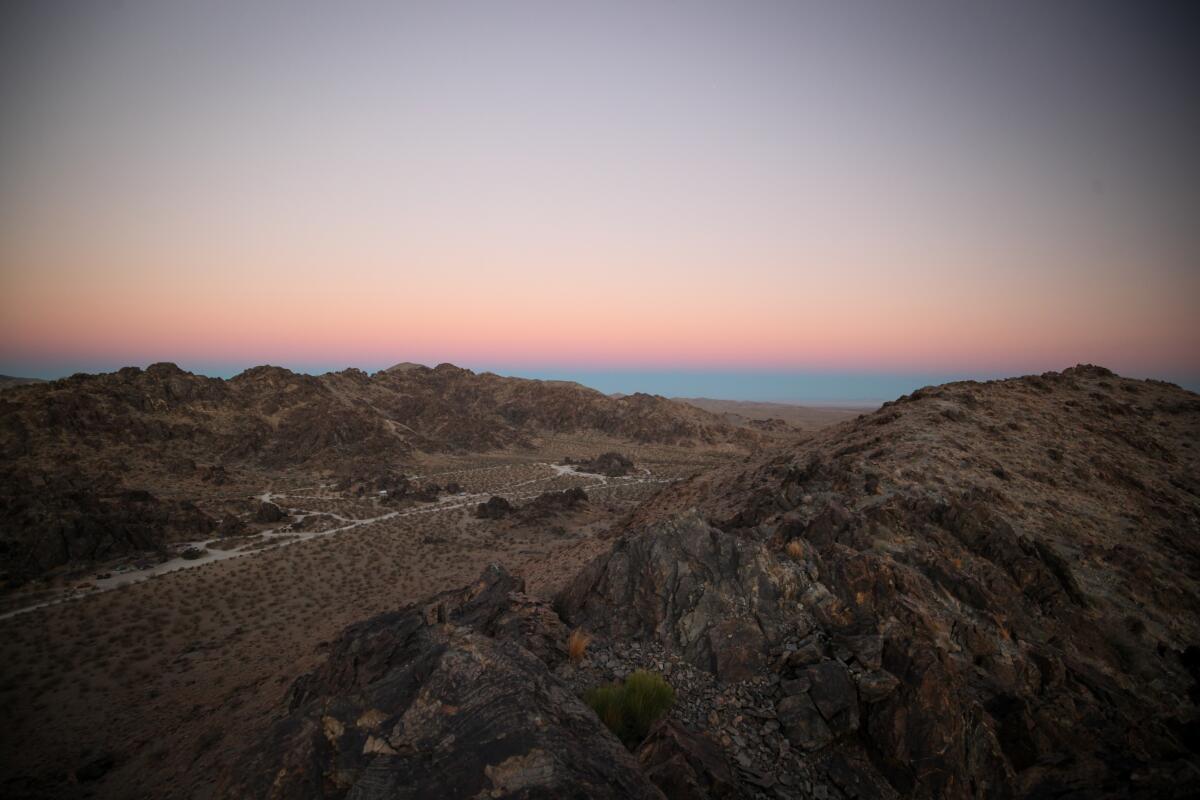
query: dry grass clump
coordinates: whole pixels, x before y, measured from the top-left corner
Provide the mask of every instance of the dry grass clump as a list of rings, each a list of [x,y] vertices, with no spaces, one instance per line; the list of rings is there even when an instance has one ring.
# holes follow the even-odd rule
[[[673,704],[675,697],[674,689],[658,674],[639,669],[627,677],[624,683],[616,683],[592,688],[585,693],[584,700],[607,726],[628,748],[632,749],[645,739],[651,725],[668,711]]]
[[[798,540],[793,540],[788,542],[785,548],[787,554],[793,559],[798,560],[802,559],[805,553],[805,549],[803,543]]]
[[[577,628],[570,633],[567,645],[568,658],[572,664],[579,664],[582,660],[586,652],[588,646],[592,640],[592,636],[581,628]]]

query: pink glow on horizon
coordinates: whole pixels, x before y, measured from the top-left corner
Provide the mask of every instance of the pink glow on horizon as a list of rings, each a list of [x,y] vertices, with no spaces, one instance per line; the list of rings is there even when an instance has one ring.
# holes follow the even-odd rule
[[[1040,309],[1027,302],[1014,306],[943,295],[926,303],[827,285],[821,297],[796,301],[812,294],[799,290],[760,295],[756,287],[694,287],[675,302],[662,294],[623,298],[612,295],[577,304],[562,296],[538,297],[534,286],[517,293],[426,287],[419,299],[395,284],[346,296],[333,274],[316,292],[275,294],[264,285],[230,293],[197,291],[187,300],[162,301],[162,287],[119,285],[107,275],[101,286],[81,281],[69,291],[31,284],[8,293],[0,326],[0,356],[10,359],[104,363],[158,360],[242,363],[386,363],[402,361],[641,368],[735,368],[905,371],[970,369],[997,372],[1059,368],[1087,360],[1148,375],[1198,371],[1195,325],[1186,318],[1186,303],[1164,301],[1146,309],[1127,301],[1124,313],[1094,317],[1094,297]]]

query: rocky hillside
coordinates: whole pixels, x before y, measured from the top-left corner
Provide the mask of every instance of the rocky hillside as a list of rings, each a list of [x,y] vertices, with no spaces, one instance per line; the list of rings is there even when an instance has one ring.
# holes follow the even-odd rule
[[[222,778],[221,796],[415,796],[435,784],[448,797],[626,796],[788,798],[1192,797],[1200,779],[1200,467],[1200,397],[1167,384],[1126,380],[1093,366],[1063,372],[990,383],[961,383],[925,389],[789,449],[670,487],[639,511],[610,549],[571,581],[551,608],[522,594],[519,582],[492,569],[475,586],[351,628],[333,645],[327,664],[293,686],[290,710],[258,748]],[[661,672],[676,690],[676,705],[629,757],[577,700],[583,690],[639,669]],[[563,660],[567,633],[578,626],[595,636],[579,665]]]
[[[635,760],[551,670],[565,661],[566,630],[549,606],[525,596],[523,583],[493,565],[472,586],[432,598],[427,603],[376,617],[347,629],[333,645],[326,665],[292,685],[289,711],[242,761],[221,777],[217,795],[224,797],[299,798],[349,797],[362,798],[484,797],[495,798],[662,798]]]
[[[541,437],[562,434],[593,435],[642,443],[749,448],[757,439],[705,412],[660,397],[637,395],[616,399],[576,384],[506,378],[445,365],[432,369],[412,364],[370,375],[354,369],[314,377],[268,366],[252,368],[229,380],[201,377],[166,363],[7,388],[0,401],[0,586],[16,585],[57,565],[161,548],[164,542],[193,539],[212,531],[218,524],[191,506],[159,497],[194,498],[196,491],[224,485],[235,470],[244,475],[288,470],[338,475],[390,474],[412,463],[423,452],[481,452],[534,446]]]
[[[798,447],[670,488],[645,508],[611,554],[580,577],[560,602],[566,619],[620,639],[650,639],[729,680],[760,679],[781,736],[847,796],[990,797],[1035,796],[1184,796],[1200,777],[1200,397],[1169,384],[1122,379],[1098,367],[1079,367],[1062,372],[989,383],[958,383],[924,389],[866,416],[822,432]],[[789,766],[773,742],[751,739],[734,725],[725,734],[749,768],[777,777]]]
[[[40,383],[43,382],[39,379],[17,377],[5,375],[0,375],[0,391],[17,386]]]
[[[313,377],[270,366],[252,368],[229,380],[202,377],[163,362],[143,370],[131,367],[109,374],[77,375],[67,379],[11,388],[0,400],[0,445],[9,464],[17,460],[77,462],[101,457],[119,466],[122,457],[160,460],[173,467],[185,462],[258,465],[273,468],[371,458],[399,461],[412,452],[481,451],[529,445],[544,434],[590,432],[634,441],[670,444],[751,444],[755,439],[701,410],[659,397],[639,394],[615,399],[577,384],[528,380],[475,373],[446,364],[433,368],[414,366],[368,374],[355,369]]]

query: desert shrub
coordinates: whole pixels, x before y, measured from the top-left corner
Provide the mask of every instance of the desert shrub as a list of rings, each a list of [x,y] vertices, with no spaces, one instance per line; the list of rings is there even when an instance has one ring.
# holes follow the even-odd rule
[[[792,558],[796,560],[802,559],[804,555],[804,544],[798,540],[791,540],[786,546],[786,553]]]
[[[675,699],[675,691],[660,675],[639,669],[627,677],[624,683],[615,683],[592,688],[585,693],[584,700],[604,723],[630,750],[644,739],[651,725],[668,711]]]
[[[580,628],[576,628],[570,635],[568,641],[568,656],[572,664],[577,664],[581,661],[592,638],[589,634]]]

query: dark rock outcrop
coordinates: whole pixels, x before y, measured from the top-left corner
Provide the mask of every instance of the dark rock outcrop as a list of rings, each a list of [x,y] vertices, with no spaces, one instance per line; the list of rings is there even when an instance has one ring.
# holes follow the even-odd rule
[[[220,778],[217,794],[223,797],[303,798],[556,798],[561,797],[662,798],[631,756],[590,711],[547,667],[562,661],[566,630],[548,607],[523,595],[523,583],[493,565],[471,587],[435,597],[423,605],[379,616],[348,628],[332,646],[326,664],[293,685],[290,712],[274,726],[261,745]]]
[[[281,508],[274,503],[268,502],[261,502],[255,512],[254,522],[267,524],[279,522],[285,519],[287,516]]]
[[[140,551],[164,552],[167,543],[201,538],[214,532],[218,524],[190,502],[163,500],[146,491],[94,485],[82,477],[51,477],[18,473],[0,474],[0,559],[8,582],[14,585],[54,567],[73,562],[98,561]]]
[[[394,502],[404,498],[412,488],[412,482],[406,477],[383,468],[365,470],[352,470],[345,474],[335,483],[334,488],[347,495],[356,497],[373,496],[382,496],[385,502]]]
[[[783,734],[847,794],[954,798],[1040,796],[1184,797],[1200,778],[1194,732],[1200,713],[1192,676],[1180,655],[1200,639],[1200,447],[1200,397],[1167,384],[1124,380],[1096,367],[986,384],[963,383],[925,389],[783,452],[679,484],[641,508],[611,553],[591,566],[560,598],[565,618],[617,636],[650,637],[719,672],[724,658],[776,687],[773,713]],[[747,660],[756,630],[770,661]]]
[[[210,465],[203,467],[198,470],[198,477],[200,481],[216,486],[222,486],[230,483],[230,477],[225,467],[219,464],[217,465]]]
[[[247,527],[244,521],[239,517],[230,513],[226,513],[222,518],[218,526],[216,531],[218,535],[223,537],[236,536],[245,532]]]
[[[778,643],[784,634],[805,622],[793,618],[808,580],[796,565],[774,558],[763,544],[724,533],[695,515],[687,515],[619,539],[610,554],[590,564],[562,593],[556,603],[565,620],[610,637],[653,637],[681,652],[690,662],[716,672],[722,679],[734,681],[749,678],[765,665],[770,643]]]
[[[428,483],[416,490],[408,492],[407,497],[420,502],[424,502],[428,503],[437,501],[440,495],[442,488],[437,483]]]
[[[720,748],[706,735],[690,731],[671,718],[664,718],[653,725],[644,741],[638,746],[635,755],[647,777],[661,790],[668,800],[717,800],[739,796],[738,784]]]
[[[563,463],[573,465],[579,472],[602,475],[609,477],[620,477],[630,474],[635,468],[634,462],[629,458],[619,453],[613,452],[607,452],[594,458],[578,461],[566,458]]]
[[[505,498],[498,496],[492,496],[485,502],[478,504],[475,510],[475,517],[482,519],[502,519],[515,511],[514,507]]]

